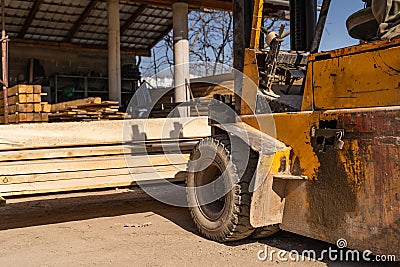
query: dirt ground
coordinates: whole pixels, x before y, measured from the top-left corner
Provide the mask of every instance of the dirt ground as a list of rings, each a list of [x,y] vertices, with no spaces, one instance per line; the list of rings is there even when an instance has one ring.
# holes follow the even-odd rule
[[[275,258],[271,261],[258,261],[258,252],[264,248],[289,251],[293,249],[300,251],[307,249],[321,250],[328,248],[329,244],[282,231],[273,237],[260,240],[249,239],[231,244],[221,244],[204,239],[197,234],[187,209],[168,206],[154,200],[138,189],[124,190],[126,189],[92,193],[80,193],[34,198],[23,201],[19,199],[11,199],[6,206],[0,207],[0,239],[3,248],[0,252],[0,266],[102,266],[106,265],[125,266],[355,266],[355,263],[322,262],[318,261],[294,262],[281,262]]]

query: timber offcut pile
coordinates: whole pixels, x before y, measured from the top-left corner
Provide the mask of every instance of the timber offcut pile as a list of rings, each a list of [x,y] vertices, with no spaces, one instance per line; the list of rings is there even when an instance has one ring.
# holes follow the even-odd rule
[[[123,112],[119,112],[119,103],[114,101],[104,101],[99,97],[88,97],[90,98],[81,99],[65,102],[54,104],[51,107],[51,112],[49,115],[49,121],[52,122],[83,121],[106,120],[111,120],[126,119],[127,114]]]
[[[41,102],[42,96],[46,94],[41,92],[41,86],[37,85],[17,85],[8,89],[8,122],[12,124],[24,123],[41,122],[48,122],[48,114],[50,111],[51,105],[46,102]],[[0,123],[4,123],[4,115],[5,111],[4,106],[4,94],[2,90],[0,93]]]

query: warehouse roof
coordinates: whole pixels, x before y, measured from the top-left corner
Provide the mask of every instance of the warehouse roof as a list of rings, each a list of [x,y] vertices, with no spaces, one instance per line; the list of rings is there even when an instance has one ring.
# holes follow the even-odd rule
[[[101,49],[106,49],[108,37],[107,6],[107,1],[95,0],[88,1],[80,0],[14,0],[6,2],[6,30],[12,42],[18,44],[45,46],[51,46]],[[121,50],[145,54],[171,29],[172,21],[172,11],[170,7],[162,6],[154,6],[131,2],[120,2]]]
[[[41,47],[59,47],[68,49],[89,50],[106,50],[108,37],[107,0],[7,0],[6,5],[6,29],[13,45],[19,45]],[[174,0],[128,0],[120,2],[121,46],[121,51],[135,53],[139,55],[150,55],[150,49],[164,37],[172,29],[172,11],[171,7]],[[225,10],[230,10],[232,6],[232,0],[195,0],[188,2],[191,9],[211,8]],[[272,0],[266,0],[267,4]]]

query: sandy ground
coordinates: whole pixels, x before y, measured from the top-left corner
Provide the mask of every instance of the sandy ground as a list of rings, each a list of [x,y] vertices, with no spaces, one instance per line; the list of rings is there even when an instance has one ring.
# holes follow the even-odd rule
[[[280,262],[275,258],[271,261],[259,261],[257,255],[259,251],[265,248],[285,251],[311,249],[321,250],[327,248],[329,244],[285,232],[281,232],[273,237],[261,240],[247,239],[243,241],[229,244],[221,244],[204,239],[197,234],[187,209],[167,206],[152,199],[139,189],[89,193],[79,193],[47,197],[31,198],[23,202],[18,199],[10,200],[8,205],[0,207],[0,239],[3,248],[0,252],[0,266],[102,266],[106,265],[127,266],[355,266],[355,263],[322,262],[318,261],[294,262]]]

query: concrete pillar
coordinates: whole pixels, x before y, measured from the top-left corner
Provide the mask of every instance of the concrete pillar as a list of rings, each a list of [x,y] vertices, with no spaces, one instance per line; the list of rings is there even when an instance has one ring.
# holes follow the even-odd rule
[[[121,102],[121,68],[120,45],[120,23],[119,4],[119,0],[107,0],[108,10],[108,80],[109,96],[109,100]]]
[[[173,22],[174,56],[174,68],[175,98],[175,102],[184,102],[190,99],[190,95],[185,85],[185,80],[190,81],[189,64],[189,52],[188,29],[188,4],[181,2],[177,2],[173,4]]]

